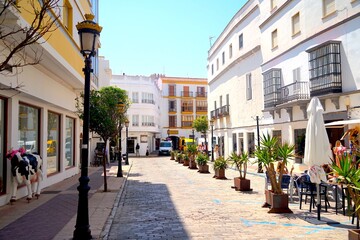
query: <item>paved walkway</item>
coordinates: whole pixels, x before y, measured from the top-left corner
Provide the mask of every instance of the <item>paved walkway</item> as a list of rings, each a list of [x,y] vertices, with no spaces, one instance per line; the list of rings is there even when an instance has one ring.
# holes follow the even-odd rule
[[[77,175],[51,186],[43,189],[39,199],[33,199],[29,204],[24,198],[20,199],[12,205],[10,204],[0,207],[0,240],[23,240],[29,240],[72,239],[75,224],[78,201],[78,192],[77,188],[79,184],[78,180],[81,175]],[[102,167],[89,167],[89,174],[90,180],[89,184],[91,188],[89,192],[89,220],[91,232],[94,239],[98,239],[104,226],[113,208],[114,202],[118,201],[125,178],[116,178],[117,167],[110,165],[107,169],[107,174],[108,192],[103,192],[103,182]],[[123,171],[124,177],[126,177],[130,166],[123,166]]]
[[[232,188],[233,182],[233,177],[239,174],[233,170],[226,170],[227,180],[217,180],[212,178],[213,174],[200,174],[195,170],[191,170],[171,160],[167,157],[149,159],[134,159],[121,199],[109,221],[109,232],[104,234],[104,239],[244,239],[347,239],[348,234],[347,229],[355,227],[350,223],[350,219],[340,214],[335,215],[334,208],[330,209],[328,213],[322,212],[322,220],[335,220],[341,224],[329,225],[317,221],[315,212],[309,213],[308,204],[300,211],[298,204],[289,204],[295,214],[267,214],[268,209],[261,207],[264,201],[264,178],[254,172],[247,175],[251,180],[253,192],[237,192]]]

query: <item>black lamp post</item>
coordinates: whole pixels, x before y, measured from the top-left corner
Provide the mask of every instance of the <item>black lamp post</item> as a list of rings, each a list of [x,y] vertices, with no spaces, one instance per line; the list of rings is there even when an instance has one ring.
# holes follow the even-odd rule
[[[126,130],[126,154],[125,165],[129,165],[128,158],[128,132],[129,122],[126,118],[125,124]]]
[[[214,120],[212,119],[210,120],[211,132],[211,144],[212,142],[211,146],[212,150],[211,148],[211,160],[213,163],[214,159],[214,145],[213,138],[213,134]]]
[[[195,140],[194,129],[192,129],[192,133],[193,143],[195,146]]]
[[[121,117],[119,120],[119,140],[118,147],[119,145],[118,152],[118,166],[117,177],[123,177],[122,166],[122,162],[121,141],[121,132],[122,128]],[[121,102],[119,102],[118,105],[118,110],[120,114],[123,114],[124,112],[125,106],[126,105]]]
[[[79,194],[76,223],[74,232],[73,233],[73,239],[92,239],[89,222],[88,203],[88,191],[90,190],[88,172],[88,157],[89,127],[90,117],[89,113],[90,105],[90,74],[92,71],[91,58],[96,55],[96,51],[99,45],[98,39],[103,28],[93,21],[94,16],[90,14],[85,14],[86,20],[76,25],[80,39],[80,45],[81,49],[80,51],[85,58],[85,66],[83,70],[85,76],[84,93],[84,102],[83,125],[83,138],[82,149],[81,172],[81,176],[79,179],[79,184],[78,188]]]
[[[257,128],[257,132],[258,148],[260,148],[260,138],[259,123],[259,116],[256,116]],[[258,169],[257,171],[258,173],[262,173],[263,172],[262,167],[262,165],[259,161],[258,165]]]

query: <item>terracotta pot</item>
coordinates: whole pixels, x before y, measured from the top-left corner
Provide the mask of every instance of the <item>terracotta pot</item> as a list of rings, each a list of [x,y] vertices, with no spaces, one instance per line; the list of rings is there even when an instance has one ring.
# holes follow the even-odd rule
[[[215,176],[213,176],[217,179],[226,179],[225,174],[225,169],[216,169],[215,172]]]
[[[200,174],[201,173],[209,173],[209,167],[206,163],[205,165],[200,165],[198,166]]]
[[[270,192],[270,204],[271,206],[269,211],[267,212],[270,213],[294,213],[289,209],[288,204],[289,206],[288,195],[289,194],[274,194],[271,190]]]
[[[240,191],[252,191],[252,189],[250,187],[250,180],[248,179],[237,177],[236,178],[235,176],[234,181],[235,190]]]
[[[197,169],[197,166],[195,161],[193,160],[192,159],[189,163],[189,168],[192,169]]]
[[[190,160],[184,160],[183,165],[184,166],[189,166],[189,164]]]
[[[348,240],[360,240],[360,229],[349,229],[348,232]]]

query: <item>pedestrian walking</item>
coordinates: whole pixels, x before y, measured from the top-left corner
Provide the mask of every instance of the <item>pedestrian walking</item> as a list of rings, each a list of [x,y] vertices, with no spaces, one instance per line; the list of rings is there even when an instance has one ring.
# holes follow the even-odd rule
[[[136,156],[140,156],[139,151],[140,147],[138,143],[137,142],[136,149]]]

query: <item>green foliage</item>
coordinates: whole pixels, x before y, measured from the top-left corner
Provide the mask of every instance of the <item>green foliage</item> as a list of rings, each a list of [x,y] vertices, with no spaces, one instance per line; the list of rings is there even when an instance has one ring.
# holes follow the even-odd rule
[[[207,132],[209,128],[208,121],[206,116],[202,116],[200,117],[199,117],[194,120],[192,125],[194,129],[198,132],[205,133]]]
[[[231,164],[231,166],[235,166],[235,167],[239,172],[240,178],[246,178],[247,168],[247,164],[249,161],[249,157],[248,153],[244,151],[240,154],[233,152],[231,154],[227,159],[229,164]]]
[[[197,146],[194,144],[189,144],[191,145],[187,145],[187,150],[186,150],[189,154],[194,155],[197,153]]]
[[[209,162],[209,157],[207,155],[203,154],[202,155],[201,153],[197,155],[196,160],[197,164],[202,166],[207,164],[208,160]]]
[[[227,164],[228,164],[227,160],[222,156],[218,157],[214,162],[214,166],[213,164],[214,170],[225,169],[227,168]]]

